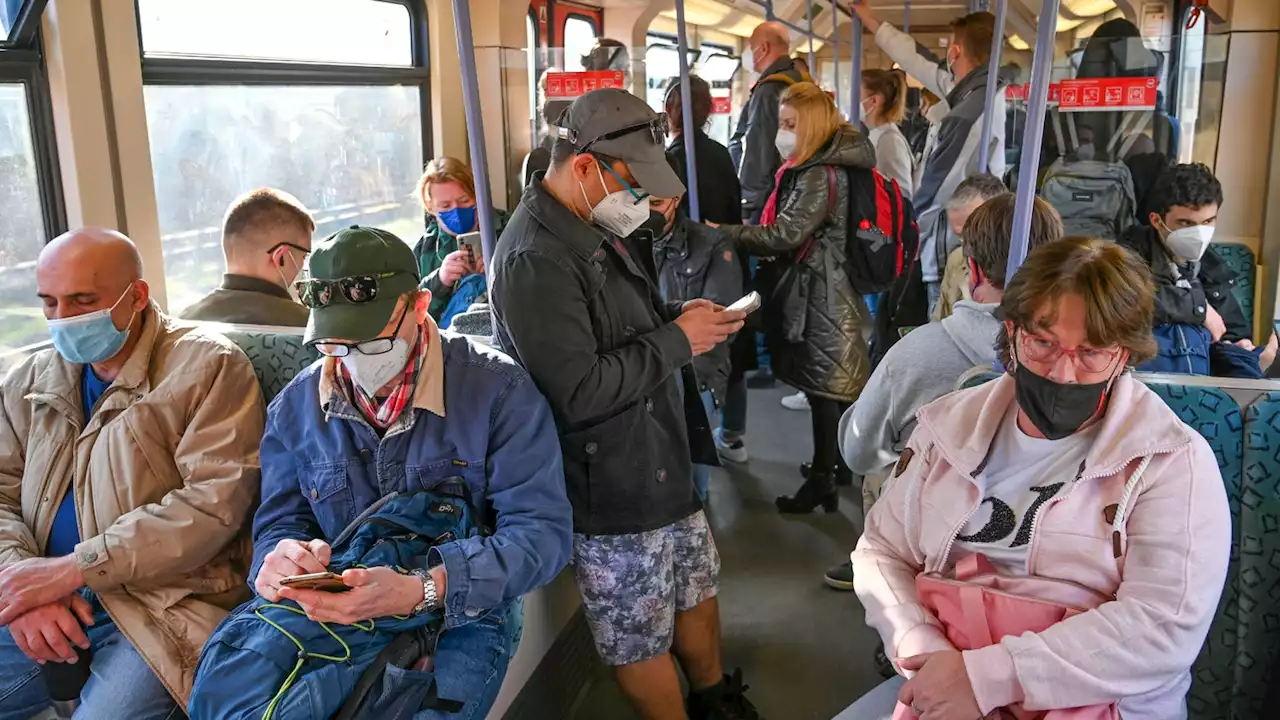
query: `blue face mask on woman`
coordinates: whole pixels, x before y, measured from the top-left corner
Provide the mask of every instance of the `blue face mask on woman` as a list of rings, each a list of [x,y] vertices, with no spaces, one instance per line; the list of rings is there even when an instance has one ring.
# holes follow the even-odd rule
[[[455,235],[471,232],[476,226],[476,207],[457,207],[440,213],[439,219],[450,232]]]
[[[130,284],[111,308],[72,317],[47,321],[55,348],[69,362],[83,364],[99,363],[109,359],[117,354],[126,342],[129,328],[136,313],[131,317],[124,330],[117,330],[111,318],[111,313],[120,302],[131,293],[134,285]]]

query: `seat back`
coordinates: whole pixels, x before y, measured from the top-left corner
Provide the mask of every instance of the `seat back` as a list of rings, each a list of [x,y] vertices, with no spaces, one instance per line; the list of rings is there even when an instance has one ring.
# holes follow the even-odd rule
[[[1244,416],[1243,472],[1237,532],[1239,572],[1237,580],[1236,635],[1237,643],[1231,717],[1264,717],[1269,686],[1280,667],[1280,570],[1280,417],[1280,392],[1273,391],[1265,394],[1246,408]]]
[[[219,332],[238,345],[250,360],[259,381],[265,402],[269,403],[297,374],[320,357],[314,349],[304,346],[302,332],[295,329],[228,325],[218,327]]]
[[[1243,311],[1248,326],[1253,328],[1254,312],[1254,290],[1256,282],[1256,261],[1252,251],[1248,246],[1235,243],[1215,243],[1211,248],[1236,274],[1237,279],[1233,287],[1232,293]],[[1266,341],[1266,335],[1258,340],[1259,345]]]

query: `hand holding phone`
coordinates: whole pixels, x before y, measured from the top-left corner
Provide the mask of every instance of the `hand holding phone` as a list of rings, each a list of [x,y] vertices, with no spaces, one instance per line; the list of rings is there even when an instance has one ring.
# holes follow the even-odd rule
[[[725,309],[729,311],[743,312],[749,314],[761,307],[762,299],[758,292],[754,291],[736,301]]]
[[[343,582],[341,575],[330,572],[322,572],[284,577],[279,582],[280,586],[296,589],[325,591],[326,592],[344,592],[352,589]]]

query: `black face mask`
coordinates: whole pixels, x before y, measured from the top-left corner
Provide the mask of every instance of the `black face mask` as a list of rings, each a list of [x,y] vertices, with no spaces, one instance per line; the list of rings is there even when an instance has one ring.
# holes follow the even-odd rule
[[[1036,428],[1049,440],[1058,440],[1072,435],[1094,416],[1102,405],[1110,380],[1092,384],[1065,384],[1056,382],[1031,371],[1023,363],[1018,363],[1014,374],[1016,399],[1020,408]]]
[[[649,232],[654,240],[660,239],[665,235],[666,217],[661,213],[651,209],[649,217],[635,232],[640,233],[645,231]]]

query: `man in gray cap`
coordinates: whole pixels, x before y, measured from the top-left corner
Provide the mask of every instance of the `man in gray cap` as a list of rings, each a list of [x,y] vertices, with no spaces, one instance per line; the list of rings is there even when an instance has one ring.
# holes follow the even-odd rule
[[[678,658],[692,686],[686,714],[691,718],[755,718],[757,713],[744,696],[740,673],[725,677],[720,661],[717,592],[719,558],[692,480],[692,462],[719,464],[691,368],[692,357],[707,352],[741,328],[744,314],[725,310],[707,300],[665,304],[658,292],[652,250],[649,197],[678,198],[685,189],[665,159],[666,120],[639,98],[617,89],[597,90],[577,99],[561,116],[548,173],[535,175],[498,244],[490,272],[497,333],[502,346],[526,367],[550,403],[560,435],[569,498],[573,508],[575,574],[598,652],[614,668],[621,687],[645,717],[684,717],[686,709],[671,652]]]

